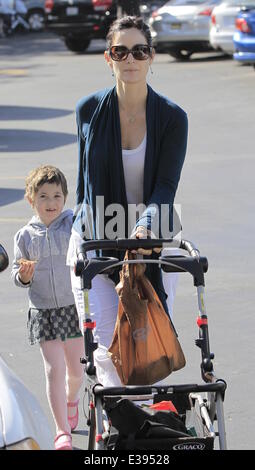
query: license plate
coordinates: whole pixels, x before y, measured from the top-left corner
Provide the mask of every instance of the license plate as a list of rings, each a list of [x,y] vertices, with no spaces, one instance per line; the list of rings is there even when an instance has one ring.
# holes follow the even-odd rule
[[[171,29],[176,29],[174,30],[181,29],[182,24],[180,23],[171,23]]]
[[[78,7],[67,7],[66,10],[66,15],[69,16],[73,16],[78,15],[79,11]]]

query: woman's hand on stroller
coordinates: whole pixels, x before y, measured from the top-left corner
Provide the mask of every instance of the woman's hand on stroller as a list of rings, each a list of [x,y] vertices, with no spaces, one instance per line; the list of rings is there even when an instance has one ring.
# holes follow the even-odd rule
[[[134,235],[134,238],[143,239],[156,238],[154,234],[144,226],[138,226]],[[162,248],[158,248],[148,249],[139,248],[136,250],[132,250],[132,253],[135,254],[137,253],[143,255],[149,256],[152,254],[152,250],[153,251],[159,254],[161,252]]]

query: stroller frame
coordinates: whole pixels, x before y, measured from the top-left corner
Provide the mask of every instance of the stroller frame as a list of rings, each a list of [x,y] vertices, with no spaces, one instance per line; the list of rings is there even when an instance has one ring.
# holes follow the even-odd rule
[[[80,360],[85,366],[85,372],[87,380],[85,391],[88,398],[87,422],[89,429],[88,450],[107,450],[106,444],[110,429],[110,424],[104,406],[105,401],[118,398],[127,398],[131,400],[144,400],[153,398],[154,402],[162,400],[171,400],[175,397],[187,396],[192,409],[198,411],[205,436],[214,441],[217,437],[220,450],[227,450],[223,403],[227,385],[225,381],[216,377],[213,368],[214,354],[210,352],[208,324],[208,319],[205,306],[204,291],[205,285],[204,274],[208,268],[207,258],[201,256],[199,251],[192,242],[186,240],[166,239],[117,239],[115,240],[90,240],[83,243],[78,254],[78,259],[75,269],[76,275],[81,277],[81,286],[84,292],[85,315],[83,321],[85,357]],[[94,339],[93,331],[96,325],[90,316],[89,301],[89,292],[93,278],[98,274],[108,274],[124,264],[141,263],[156,263],[166,272],[189,272],[193,277],[194,285],[197,290],[198,307],[199,311],[197,322],[199,330],[199,336],[194,343],[201,349],[201,376],[205,383],[199,384],[158,385],[111,387],[103,387],[98,380],[94,363],[94,352],[98,346]],[[156,247],[177,247],[188,252],[189,255],[161,256],[157,259],[138,259],[121,261],[117,258],[103,256],[87,259],[87,252],[93,250],[116,250],[123,251],[141,248],[147,249]],[[173,448],[178,449],[201,449],[205,447],[198,438],[191,437],[188,441],[188,448],[182,438],[176,440],[181,443]],[[217,429],[214,428],[217,421]]]

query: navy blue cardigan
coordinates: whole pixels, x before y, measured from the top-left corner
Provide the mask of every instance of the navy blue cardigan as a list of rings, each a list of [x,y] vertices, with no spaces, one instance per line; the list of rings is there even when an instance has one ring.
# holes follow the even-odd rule
[[[97,219],[97,227],[100,231],[96,233],[96,196],[104,196],[104,208],[113,203],[121,204],[125,208],[126,224],[126,237],[128,228],[127,217],[127,201],[122,156],[120,123],[117,93],[115,87],[95,93],[80,100],[76,109],[79,155],[75,218],[74,227],[84,238],[104,238],[104,227],[110,217],[104,216],[103,221],[103,226],[99,227]],[[144,169],[144,178],[143,199],[146,209],[142,215],[137,221],[136,226],[142,225],[150,229],[153,225],[154,217],[161,217],[160,204],[168,204],[170,209],[169,226],[169,231],[173,231],[173,204],[186,152],[188,127],[186,113],[178,106],[165,97],[155,92],[152,88],[148,86],[146,109],[147,141]],[[167,311],[160,269],[155,265],[148,265],[146,272]],[[116,257],[116,253],[103,253]],[[93,209],[90,218],[88,207]],[[119,277],[114,277],[116,283]]]

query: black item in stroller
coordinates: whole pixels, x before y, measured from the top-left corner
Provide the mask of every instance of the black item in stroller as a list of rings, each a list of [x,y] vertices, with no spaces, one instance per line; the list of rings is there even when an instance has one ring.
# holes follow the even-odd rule
[[[208,324],[204,298],[204,274],[208,268],[207,258],[201,256],[197,248],[189,241],[181,240],[149,239],[145,240],[125,239],[116,240],[93,240],[84,242],[78,255],[78,260],[76,268],[76,275],[81,277],[81,284],[84,291],[85,315],[83,325],[84,329],[85,357],[82,361],[85,365],[85,371],[87,380],[86,391],[88,399],[88,414],[89,436],[88,449],[105,450],[133,449],[196,450],[202,450],[213,449],[216,438],[218,438],[219,448],[223,450],[227,449],[223,407],[223,403],[226,387],[226,382],[216,377],[213,370],[213,361],[214,355],[210,352]],[[195,341],[201,352],[202,360],[200,365],[202,378],[205,383],[199,384],[135,386],[111,387],[102,387],[97,378],[93,355],[98,346],[94,339],[93,330],[95,325],[90,316],[88,297],[92,279],[98,274],[102,273],[106,274],[126,263],[141,263],[140,259],[121,261],[117,258],[101,257],[87,259],[87,251],[99,249],[116,250],[128,250],[141,248],[166,247],[177,247],[188,252],[188,255],[168,256],[160,256],[157,260],[147,259],[142,261],[148,263],[158,263],[165,272],[189,272],[193,277],[194,285],[197,290],[199,314],[197,321],[199,332],[199,338]],[[154,404],[163,400],[170,401],[176,406],[178,413],[169,424],[163,417],[170,418],[169,410],[160,415],[152,412],[148,409],[139,409],[138,401],[152,399]],[[135,417],[133,421],[134,427],[130,430],[126,424],[130,423],[129,414],[131,410]]]

